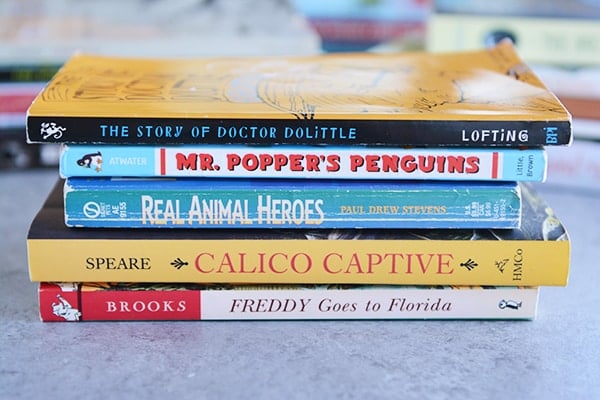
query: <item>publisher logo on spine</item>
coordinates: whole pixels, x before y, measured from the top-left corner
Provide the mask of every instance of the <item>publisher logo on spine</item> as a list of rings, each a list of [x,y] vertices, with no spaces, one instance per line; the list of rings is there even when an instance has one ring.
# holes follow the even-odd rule
[[[86,217],[92,219],[98,218],[101,214],[101,207],[98,203],[91,201],[86,203],[85,203],[83,207],[83,212]]]
[[[47,140],[51,138],[57,140],[61,138],[66,130],[67,129],[53,122],[42,122],[40,129],[40,133],[42,140]]]

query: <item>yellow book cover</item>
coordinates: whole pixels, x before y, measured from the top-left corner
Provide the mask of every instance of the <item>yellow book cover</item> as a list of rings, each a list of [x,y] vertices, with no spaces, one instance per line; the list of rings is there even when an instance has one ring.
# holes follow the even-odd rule
[[[386,54],[363,53],[323,54],[312,56],[181,59],[120,58],[83,54],[74,55],[59,71],[32,103],[27,115],[27,138],[30,143],[42,142],[148,144],[320,144],[397,146],[408,145],[501,146],[562,145],[571,143],[571,116],[561,103],[520,58],[508,40],[492,48],[473,51],[434,54],[425,52]]]
[[[528,185],[523,184],[522,193],[524,199],[522,225],[520,229],[463,229],[404,230],[394,229],[312,229],[247,229],[189,230],[94,228],[65,228],[62,195],[62,185],[59,181],[32,223],[27,237],[30,277],[32,281],[67,282],[92,282],[96,281],[141,282],[345,284],[531,286],[567,285],[570,257],[570,242],[565,228],[549,207]]]
[[[469,14],[463,11],[463,13],[433,13],[428,21],[427,40],[426,48],[431,52],[470,51],[495,43],[499,38],[507,37],[511,39],[520,55],[529,65],[546,64],[569,67],[595,66],[600,65],[600,26],[598,19],[543,17],[533,16]]]

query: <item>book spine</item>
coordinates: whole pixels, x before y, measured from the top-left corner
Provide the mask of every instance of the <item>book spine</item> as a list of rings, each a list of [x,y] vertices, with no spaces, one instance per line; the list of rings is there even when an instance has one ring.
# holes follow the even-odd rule
[[[60,172],[63,177],[101,177],[124,176],[146,177],[161,176],[167,177],[266,178],[406,179],[452,180],[544,181],[546,175],[547,161],[544,148],[516,149],[421,148],[415,149],[401,148],[291,146],[256,147],[246,146],[176,146],[165,147],[143,146],[79,145],[63,145],[61,153]]]
[[[428,23],[427,48],[431,51],[457,51],[475,49],[494,44],[502,37],[511,38],[520,54],[529,64],[547,64],[577,66],[600,65],[600,45],[597,39],[600,35],[600,26],[595,19],[577,18],[559,18],[524,16],[520,17],[516,16],[471,15],[456,13],[433,13]]]
[[[36,96],[44,88],[44,83],[17,82],[15,83],[0,83],[0,129],[10,129],[19,128],[21,131],[21,141],[25,125],[25,118],[27,110]]]
[[[576,189],[590,191],[600,191],[600,141],[584,140],[576,140],[568,152],[552,151],[548,152],[551,156],[549,166],[549,178],[547,184],[572,189]]]
[[[55,64],[35,63],[20,63],[12,64],[10,63],[0,64],[0,84],[28,82],[48,82],[58,71],[60,67],[60,63]]]
[[[562,120],[550,121],[511,120],[485,121],[467,121],[363,120],[349,120],[307,119],[303,120],[273,119],[264,120],[232,119],[128,118],[70,117],[57,115],[43,116],[27,115],[27,143],[59,142],[77,144],[122,144],[176,145],[187,144],[204,145],[208,144],[279,145],[329,145],[352,146],[362,145],[385,146],[444,146],[483,147],[492,146],[509,147],[561,145],[571,144],[571,122]]]
[[[28,262],[31,281],[70,282],[133,282],[246,283],[343,284],[441,285],[546,286],[563,286],[567,283],[570,259],[570,243],[566,240],[551,241],[531,240],[504,240],[476,238],[472,240],[459,240],[371,239],[367,230],[357,239],[319,240],[305,232],[306,238],[273,240],[257,239],[169,239],[168,230],[162,239],[156,238],[150,231],[144,239],[96,239],[82,237],[44,239],[28,238]]]
[[[459,183],[452,185],[441,182],[436,184],[408,181],[403,182],[377,181],[342,181],[255,180],[245,179],[218,182],[208,179],[165,180],[160,178],[132,179],[67,178],[64,188],[65,223],[70,227],[131,228],[374,228],[519,228],[521,212],[520,188],[516,183],[482,184]]]
[[[40,283],[39,288],[39,304],[41,320],[49,322],[170,320],[326,320],[351,319],[535,319],[538,297],[538,287],[482,288],[380,287],[334,288],[286,288],[264,289],[256,287],[217,290],[205,289],[142,289],[112,288],[105,290],[96,290],[93,285],[79,284],[67,285]]]

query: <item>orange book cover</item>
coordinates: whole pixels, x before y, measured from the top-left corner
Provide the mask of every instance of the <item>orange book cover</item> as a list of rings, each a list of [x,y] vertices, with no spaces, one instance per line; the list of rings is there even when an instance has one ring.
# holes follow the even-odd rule
[[[398,146],[403,145],[508,146],[558,145],[571,143],[571,116],[557,98],[519,57],[510,42],[503,42],[492,48],[475,51],[433,54],[424,52],[388,54],[361,53],[325,54],[312,56],[181,59],[123,58],[77,54],[67,62],[32,103],[27,116],[27,138],[29,142],[164,144],[321,144]]]

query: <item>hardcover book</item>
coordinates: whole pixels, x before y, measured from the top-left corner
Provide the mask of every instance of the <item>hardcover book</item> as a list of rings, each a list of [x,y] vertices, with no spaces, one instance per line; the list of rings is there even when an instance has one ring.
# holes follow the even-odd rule
[[[46,322],[172,320],[307,320],[370,319],[535,319],[539,289],[535,287],[506,287],[416,286],[354,285],[255,285],[201,284],[77,283],[51,283],[43,282],[38,285],[40,319]]]
[[[570,258],[570,242],[565,228],[549,206],[526,183],[521,183],[522,205],[522,223],[519,229],[219,229],[167,229],[69,228],[65,227],[62,182],[58,182],[32,223],[27,237],[29,272],[32,281],[67,282],[120,282],[257,283],[437,285],[543,286],[548,285],[567,285]]]
[[[571,140],[571,116],[556,97],[519,57],[508,40],[492,48],[473,51],[436,54],[421,52],[393,54],[368,53],[322,54],[313,56],[181,59],[120,58],[82,54],[75,55],[65,64],[34,101],[27,112],[27,139],[29,143],[43,142],[138,144],[261,144],[420,146],[501,146],[510,147],[569,144]]]
[[[521,214],[520,188],[516,182],[472,182],[384,181],[356,180],[350,181],[322,180],[255,179],[151,178],[67,178],[64,187],[65,221],[67,226],[75,227],[124,228],[390,228],[514,228],[519,226]]]
[[[441,147],[407,148],[348,146],[275,146],[211,145],[193,146],[95,145],[63,145],[61,150],[60,171],[62,177],[153,177],[271,178],[362,179],[395,179],[532,181],[543,181],[546,176],[547,160],[544,148],[445,148]]]

